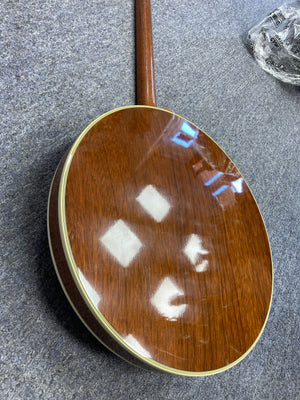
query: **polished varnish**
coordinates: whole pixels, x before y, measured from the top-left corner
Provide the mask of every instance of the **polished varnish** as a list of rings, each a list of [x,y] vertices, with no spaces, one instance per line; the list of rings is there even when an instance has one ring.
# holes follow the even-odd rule
[[[155,90],[151,79],[138,96],[140,105],[120,108],[103,115],[91,123],[79,137],[62,160],[55,175],[50,192],[48,214],[48,227],[51,252],[60,281],[69,300],[84,323],[99,340],[121,357],[136,364],[158,370],[185,375],[204,375],[222,371],[237,363],[252,349],[263,331],[269,312],[272,293],[272,264],[268,238],[259,209],[244,179],[234,164],[218,145],[198,127],[174,113],[156,107]],[[137,1],[137,18],[145,25],[143,7],[150,8],[150,2]],[[144,78],[138,75],[144,83],[153,72],[153,61]]]

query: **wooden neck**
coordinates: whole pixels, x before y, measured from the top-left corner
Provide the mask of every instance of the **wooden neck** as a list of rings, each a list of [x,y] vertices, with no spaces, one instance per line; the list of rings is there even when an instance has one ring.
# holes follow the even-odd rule
[[[154,66],[153,45],[152,32],[151,9],[151,0],[136,0],[136,77],[137,99],[137,105],[143,105],[156,106],[155,80],[154,73]]]

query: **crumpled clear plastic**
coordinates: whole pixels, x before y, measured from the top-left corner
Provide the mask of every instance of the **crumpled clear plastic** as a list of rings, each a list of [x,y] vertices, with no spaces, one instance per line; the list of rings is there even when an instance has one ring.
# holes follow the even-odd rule
[[[247,46],[250,52],[261,67],[270,74],[284,82],[300,86],[300,0],[290,4],[284,4],[276,9],[260,22],[249,30],[246,35],[245,40]]]

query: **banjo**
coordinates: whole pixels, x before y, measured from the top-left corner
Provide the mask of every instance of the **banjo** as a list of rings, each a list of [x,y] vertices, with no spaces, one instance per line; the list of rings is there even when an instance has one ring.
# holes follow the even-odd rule
[[[208,375],[224,371],[241,361],[256,344],[265,326],[270,308],[273,286],[273,273],[270,247],[263,220],[251,191],[236,166],[219,146],[204,132],[192,123],[172,112],[156,106],[150,0],[136,0],[137,105],[123,107],[110,111],[93,121],[75,141],[58,166],[50,190],[48,205],[48,235],[52,259],[60,282],[67,298],[82,321],[97,339],[114,353],[131,363],[158,371],[191,376]]]

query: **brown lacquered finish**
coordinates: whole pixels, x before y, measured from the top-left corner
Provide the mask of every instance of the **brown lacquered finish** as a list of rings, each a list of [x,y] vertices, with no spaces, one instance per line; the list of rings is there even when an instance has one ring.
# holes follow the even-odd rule
[[[137,104],[142,105],[156,106],[155,80],[154,75],[154,65],[153,46],[152,31],[151,8],[151,0],[136,0],[136,78],[137,100]]]
[[[55,175],[50,193],[48,211],[48,230],[51,252],[62,287],[78,315],[94,335],[109,348],[127,361],[163,371],[186,375],[201,375],[222,371],[240,361],[251,349],[259,338],[268,316],[272,293],[272,270],[270,249],[266,232],[260,213],[249,189],[235,166],[222,150],[201,130],[173,113],[158,108],[133,106],[115,110],[97,119],[85,130],[62,160]],[[136,0],[137,104],[156,106],[150,0]]]
[[[130,360],[135,357],[137,362],[171,372],[189,374],[214,372],[233,365],[249,351],[259,336],[267,319],[272,293],[272,270],[270,249],[266,232],[259,210],[247,185],[235,166],[222,150],[203,132],[177,115],[160,109],[147,107],[131,107],[118,110],[96,121],[75,144],[63,165],[64,171],[57,174],[54,187],[60,182],[60,194],[53,189],[49,211],[53,218],[50,234],[53,254],[61,280],[75,308],[96,336],[121,356]],[[72,276],[75,286],[67,291],[64,281],[66,273]],[[54,210],[59,203],[64,204],[58,213]],[[64,224],[67,230],[67,239],[62,235]],[[82,304],[86,311],[79,311],[77,304]]]
[[[96,319],[91,310],[86,303],[76,284],[76,281],[72,275],[72,269],[68,263],[70,261],[64,249],[65,240],[60,231],[60,222],[58,206],[59,194],[59,189],[61,182],[62,174],[67,154],[61,161],[57,169],[51,188],[48,206],[48,233],[51,252],[57,273],[65,293],[77,314],[88,328],[104,345],[124,359],[139,366],[144,364],[131,354],[114,339],[110,333],[105,330],[97,318]]]

